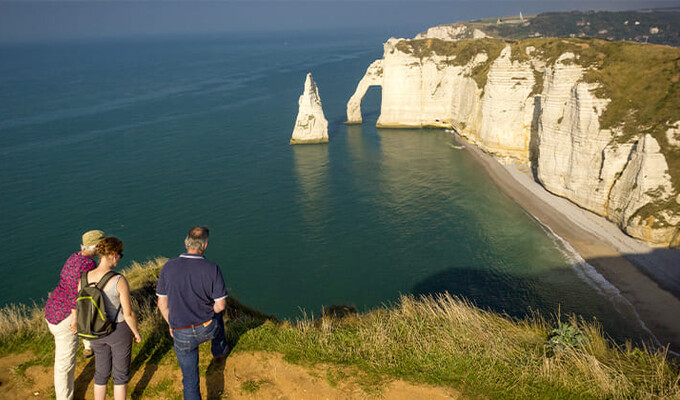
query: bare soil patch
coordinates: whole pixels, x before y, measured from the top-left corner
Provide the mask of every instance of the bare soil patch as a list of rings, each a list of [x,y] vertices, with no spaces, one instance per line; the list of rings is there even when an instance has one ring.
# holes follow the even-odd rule
[[[230,355],[225,363],[219,365],[211,364],[209,357],[202,357],[200,365],[202,394],[205,399],[315,399],[347,400],[352,399],[383,399],[406,400],[417,399],[440,400],[462,399],[461,393],[451,388],[435,387],[386,378],[378,381],[366,377],[350,368],[331,365],[320,365],[309,367],[291,364],[283,360],[283,355],[277,353],[249,352]],[[53,367],[35,366],[28,367],[20,378],[11,370],[19,364],[37,358],[29,352],[16,355],[11,355],[0,358],[0,398],[4,400],[49,399],[53,396]],[[169,357],[158,364],[144,364],[134,373],[128,387],[128,397],[134,399],[181,399],[182,388],[180,371],[174,361]],[[75,399],[93,399],[93,359],[86,360],[78,358],[75,387]]]
[[[34,381],[35,385],[30,385],[23,379],[17,379],[14,369],[21,364],[36,357],[31,353],[27,352],[18,355],[14,354],[0,358],[0,398],[6,400],[23,400],[31,398],[41,398],[41,391],[36,389],[43,383]],[[46,397],[42,398],[49,398],[49,395],[45,393]],[[51,379],[48,385],[52,385]],[[34,395],[37,391],[38,395]]]

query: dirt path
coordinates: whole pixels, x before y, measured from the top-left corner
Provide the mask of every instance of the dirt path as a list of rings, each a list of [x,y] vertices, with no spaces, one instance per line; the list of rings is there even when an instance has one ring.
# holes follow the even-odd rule
[[[399,380],[385,380],[377,382],[347,368],[328,366],[303,367],[285,362],[281,354],[257,352],[232,354],[221,366],[211,365],[208,360],[202,360],[200,368],[201,374],[201,391],[205,399],[338,399],[392,399],[396,400],[425,399],[439,400],[462,399],[461,393],[449,388],[416,385]],[[0,399],[6,400],[25,399],[50,399],[53,393],[52,380],[52,367],[32,366],[26,368],[24,377],[17,377],[11,368],[36,358],[30,353],[0,357]],[[181,373],[173,359],[169,357],[158,365],[150,364],[142,365],[134,374],[128,387],[128,397],[134,399],[181,399]],[[79,358],[76,374],[76,399],[92,399],[93,381],[93,361]]]
[[[18,384],[17,380],[13,378],[15,374],[12,370],[15,366],[34,358],[33,353],[25,353],[18,355],[11,355],[1,358],[0,359],[0,398],[4,400],[24,400],[29,398],[38,397],[31,393],[29,387],[24,387]]]

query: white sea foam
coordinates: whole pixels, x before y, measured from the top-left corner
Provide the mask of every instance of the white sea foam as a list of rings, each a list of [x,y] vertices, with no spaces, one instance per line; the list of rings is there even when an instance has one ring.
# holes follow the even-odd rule
[[[633,317],[642,329],[649,334],[657,346],[664,347],[661,342],[646,325],[631,302],[626,299],[621,293],[619,289],[612,284],[603,276],[590,264],[584,260],[581,256],[568,242],[558,235],[549,227],[540,220],[534,216],[551,238],[558,249],[564,256],[578,276],[581,279],[594,289],[601,295],[609,300],[620,314],[624,316],[629,315]],[[677,354],[669,351],[670,353]]]

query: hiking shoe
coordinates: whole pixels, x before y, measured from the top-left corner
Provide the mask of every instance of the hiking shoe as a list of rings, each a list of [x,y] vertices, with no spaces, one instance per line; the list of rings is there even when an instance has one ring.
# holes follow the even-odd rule
[[[85,359],[92,357],[94,354],[92,349],[83,349],[83,351],[82,353],[84,358],[87,358]]]

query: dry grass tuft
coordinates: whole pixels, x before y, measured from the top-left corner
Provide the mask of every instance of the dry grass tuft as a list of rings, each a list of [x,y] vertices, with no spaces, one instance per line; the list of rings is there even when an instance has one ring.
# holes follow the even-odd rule
[[[419,297],[405,296],[396,304],[361,315],[335,319],[324,318],[320,321],[305,319],[294,324],[269,322],[243,336],[236,350],[259,350],[283,352],[289,360],[302,363],[336,363],[355,366],[365,373],[433,384],[464,388],[470,395],[482,395],[491,398],[525,399],[530,398],[605,398],[618,399],[641,398],[680,398],[680,373],[677,367],[669,365],[664,351],[635,348],[629,344],[620,348],[605,339],[599,327],[572,316],[569,322],[585,340],[580,346],[554,350],[548,346],[548,338],[554,328],[538,315],[520,321],[477,308],[467,301],[447,294]]]

